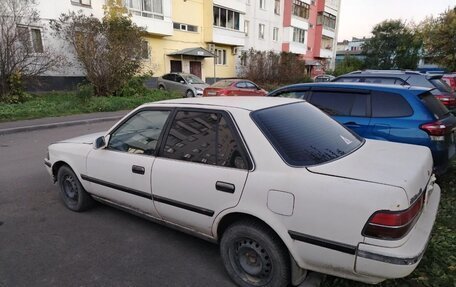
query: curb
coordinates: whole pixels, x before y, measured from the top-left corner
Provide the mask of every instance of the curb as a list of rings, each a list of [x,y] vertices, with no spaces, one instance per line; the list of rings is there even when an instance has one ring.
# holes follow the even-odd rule
[[[119,120],[124,116],[114,116],[110,117],[96,118],[91,119],[77,120],[61,122],[45,124],[32,125],[28,126],[17,127],[4,129],[0,129],[0,135],[4,135],[22,132],[39,130],[55,128],[68,126],[72,126],[86,124],[115,120]]]

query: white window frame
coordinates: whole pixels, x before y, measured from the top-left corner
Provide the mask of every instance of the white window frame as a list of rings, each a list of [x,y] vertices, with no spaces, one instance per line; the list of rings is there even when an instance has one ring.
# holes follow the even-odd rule
[[[212,10],[217,9],[218,9],[218,19],[215,19],[215,10],[214,13],[213,26],[238,31],[240,31],[241,27],[241,14],[237,11],[214,5]],[[222,12],[225,12],[225,23],[223,26],[222,23]],[[231,14],[232,12],[232,25],[229,25],[230,12]]]
[[[26,29],[27,31],[27,39],[23,39],[29,42],[27,43],[32,50],[31,53],[36,54],[40,54],[44,53],[45,49],[43,40],[43,36],[42,29],[38,27],[34,27],[28,26],[19,25],[18,24],[17,29]],[[38,52],[33,37],[33,30],[38,31],[39,33],[40,39],[39,37],[40,43],[40,48],[41,48]]]
[[[259,24],[258,37],[258,39],[264,40],[265,36],[265,24]]]
[[[280,15],[281,1],[282,0],[275,0],[274,5],[274,12],[276,15]]]
[[[71,0],[71,4],[80,6],[91,7],[91,0]]]
[[[244,32],[247,37],[249,34],[249,29],[250,21],[246,20],[244,22]]]
[[[303,44],[305,43],[305,38],[306,30],[294,27],[293,28],[293,42]]]
[[[124,2],[125,7],[134,15],[151,18],[162,20],[164,19],[163,6],[163,0],[123,0]],[[146,1],[151,1],[149,2],[152,7],[152,11],[146,10],[145,9],[146,4],[145,6]],[[154,9],[156,9],[155,5],[155,1],[161,2],[159,3],[161,4],[156,6],[160,6],[160,11]],[[135,5],[133,4],[138,4],[138,8],[134,7]]]
[[[278,27],[274,27],[273,30],[273,41],[277,42],[278,41],[279,33],[279,29]]]
[[[216,59],[215,57],[216,65],[227,65],[227,51],[226,49],[222,49],[216,48],[215,51]]]
[[[259,8],[265,10],[266,10],[266,0],[259,0]]]

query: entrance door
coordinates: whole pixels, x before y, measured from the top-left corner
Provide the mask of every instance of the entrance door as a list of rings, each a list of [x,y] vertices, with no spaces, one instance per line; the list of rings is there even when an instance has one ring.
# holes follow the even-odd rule
[[[172,60],[170,61],[171,67],[171,72],[179,73],[182,72],[182,62],[180,61]]]
[[[190,61],[190,73],[200,78],[202,78],[201,67],[201,62],[197,61]]]

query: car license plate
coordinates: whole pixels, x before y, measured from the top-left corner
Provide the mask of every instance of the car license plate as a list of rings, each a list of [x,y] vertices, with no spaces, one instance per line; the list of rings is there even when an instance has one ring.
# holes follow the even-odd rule
[[[208,92],[208,95],[211,96],[215,96],[216,94],[216,92]]]

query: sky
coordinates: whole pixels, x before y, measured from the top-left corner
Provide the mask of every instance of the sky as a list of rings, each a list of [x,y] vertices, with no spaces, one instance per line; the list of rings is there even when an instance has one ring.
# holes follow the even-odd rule
[[[388,19],[401,19],[408,22],[411,21],[418,23],[423,20],[428,16],[432,15],[437,16],[448,8],[456,6],[456,0],[341,0],[341,10],[339,28],[338,41],[350,40],[354,37],[362,38],[364,36],[368,37],[373,27],[377,24]]]

